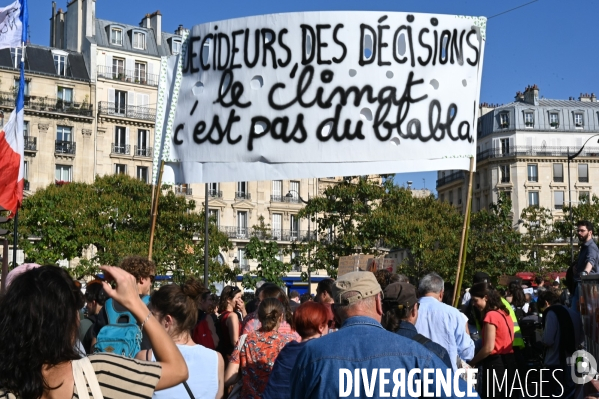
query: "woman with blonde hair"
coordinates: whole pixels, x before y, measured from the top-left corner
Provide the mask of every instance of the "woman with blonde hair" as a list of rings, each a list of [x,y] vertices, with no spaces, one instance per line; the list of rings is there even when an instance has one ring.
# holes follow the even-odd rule
[[[153,293],[150,299],[150,306],[151,312],[172,339],[185,360],[189,371],[190,378],[185,382],[176,386],[154,394],[155,399],[177,399],[189,396],[187,392],[192,391],[194,398],[214,398],[218,399],[223,397],[224,360],[218,352],[197,344],[192,340],[191,332],[196,323],[198,312],[196,303],[203,290],[198,281],[192,280],[180,286],[175,284],[165,285]],[[150,349],[141,351],[136,355],[137,359],[157,361],[154,352]]]
[[[262,325],[258,330],[250,332],[243,343],[232,354],[225,376],[225,386],[235,385],[241,373],[242,385],[240,399],[260,399],[266,387],[273,366],[278,355],[285,345],[295,339],[292,334],[279,333],[278,329],[285,315],[285,308],[281,302],[274,298],[266,298],[260,304],[258,311],[258,317]]]

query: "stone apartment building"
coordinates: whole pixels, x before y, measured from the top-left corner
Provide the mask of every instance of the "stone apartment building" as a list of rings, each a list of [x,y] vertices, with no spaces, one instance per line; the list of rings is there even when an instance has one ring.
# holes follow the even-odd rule
[[[569,202],[569,184],[571,188],[571,200],[574,205],[599,193],[599,146],[595,135],[599,135],[599,104],[594,94],[581,94],[578,99],[556,100],[539,97],[539,88],[534,84],[517,93],[513,102],[499,106],[481,104],[478,125],[478,136],[476,170],[474,177],[472,211],[477,211],[488,207],[491,203],[496,202],[500,193],[505,191],[512,199],[515,225],[524,208],[535,205],[551,209],[555,218],[563,218],[563,206]],[[468,173],[463,171],[438,171],[437,189],[440,200],[449,202],[465,212],[468,181]],[[578,152],[584,145],[584,150],[570,162],[569,175],[567,157]]]
[[[95,0],[70,0],[65,12],[53,2],[49,41],[50,47],[28,45],[25,52],[27,88],[25,110],[26,132],[26,196],[50,183],[75,181],[92,182],[96,175],[122,173],[148,182],[151,177],[156,107],[160,57],[178,54],[181,49],[182,25],[173,33],[162,32],[162,16],[159,11],[143,15],[139,25],[96,19]],[[320,179],[306,179],[248,182],[213,183],[209,185],[209,208],[221,230],[227,234],[233,244],[233,249],[218,256],[221,263],[238,265],[244,270],[253,270],[258,265],[245,257],[245,246],[262,217],[281,248],[280,259],[288,262],[294,255],[284,255],[283,250],[297,240],[315,239],[315,226],[297,216],[305,201],[323,192],[326,187],[337,182],[337,177]],[[20,49],[0,50],[0,109],[7,118],[14,105],[16,95],[15,82],[19,75],[16,60],[20,55]],[[194,200],[202,210],[205,200],[203,184],[181,184],[174,187],[175,193]],[[288,287],[304,292],[308,286],[299,279],[304,266],[293,271],[286,279]],[[314,293],[316,283],[327,275],[323,270],[312,278]]]

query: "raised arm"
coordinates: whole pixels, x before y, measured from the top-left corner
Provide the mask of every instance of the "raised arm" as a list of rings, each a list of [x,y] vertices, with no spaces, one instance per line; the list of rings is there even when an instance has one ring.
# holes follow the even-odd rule
[[[152,315],[145,304],[140,298],[137,289],[136,279],[131,275],[122,269],[110,266],[102,266],[101,269],[111,278],[116,282],[116,289],[114,289],[106,282],[103,283],[104,289],[108,296],[118,302],[133,314],[140,325],[143,326],[143,333],[148,336],[156,357],[161,365],[162,371],[160,379],[156,387],[156,391],[174,386],[188,379],[188,371],[187,366],[180,352],[170,337],[164,329]]]

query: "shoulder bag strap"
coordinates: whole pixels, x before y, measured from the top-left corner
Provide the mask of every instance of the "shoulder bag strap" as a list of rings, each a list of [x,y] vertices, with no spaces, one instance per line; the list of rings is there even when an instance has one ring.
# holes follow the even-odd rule
[[[183,384],[188,394],[191,399],[195,399],[195,398],[191,390],[186,381],[184,381]]]
[[[93,399],[103,399],[103,395],[100,388],[95,372],[88,357],[83,358],[78,360],[72,361],[72,369],[76,387],[79,398],[84,399],[89,399],[89,394],[87,388],[88,384],[92,393]]]
[[[503,317],[509,332],[511,340],[513,341],[514,339],[512,332],[512,329],[510,327],[506,317],[504,313],[499,311],[496,311]]]
[[[413,340],[423,345],[431,341],[430,339],[426,337],[421,334],[418,334],[413,337]]]

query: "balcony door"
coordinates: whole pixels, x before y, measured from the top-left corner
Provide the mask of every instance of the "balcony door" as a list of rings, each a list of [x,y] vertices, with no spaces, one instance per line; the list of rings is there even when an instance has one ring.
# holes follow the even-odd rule
[[[138,131],[136,156],[151,156],[148,152],[149,131],[147,130],[139,129]]]
[[[237,214],[237,238],[247,238],[247,211],[238,211]]]
[[[127,101],[127,91],[115,90],[114,105],[115,106],[114,110],[115,114],[125,115],[126,111]]]
[[[299,220],[297,216],[298,215],[290,215],[290,231],[291,239],[298,239],[299,237]]]
[[[115,128],[114,148],[113,152],[117,154],[128,154],[128,146],[127,127],[117,126]]]
[[[272,232],[273,238],[278,239],[280,239],[282,235],[282,214],[273,214],[272,217]]]

